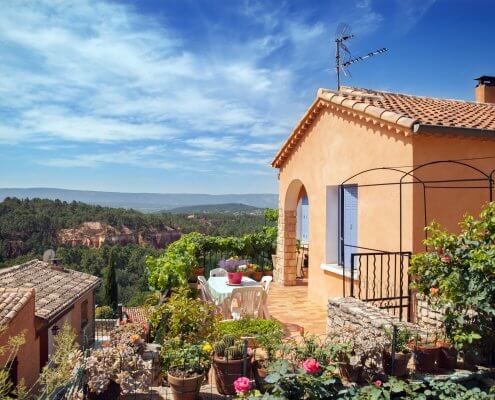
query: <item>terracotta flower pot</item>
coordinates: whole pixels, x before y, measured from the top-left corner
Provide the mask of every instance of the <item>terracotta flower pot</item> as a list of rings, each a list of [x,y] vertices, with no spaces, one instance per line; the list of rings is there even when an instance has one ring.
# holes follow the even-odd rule
[[[242,281],[243,273],[241,272],[228,272],[228,282],[231,284],[240,284]]]
[[[268,270],[270,271],[263,271],[263,275],[266,276],[273,276],[273,270]]]
[[[215,372],[215,379],[218,392],[223,395],[235,395],[236,393],[234,386],[234,381],[243,375],[244,360],[228,360],[214,356],[213,365]],[[251,360],[247,359],[247,375],[249,376],[252,369]]]
[[[265,385],[265,379],[268,375],[268,371],[267,370],[263,365],[263,363],[258,360],[257,360],[253,362],[253,372],[256,384],[257,389],[262,393],[266,392]]]
[[[435,371],[439,352],[439,347],[421,346],[417,346],[413,351],[414,359],[414,363],[416,371],[425,373],[429,373]]]
[[[307,279],[309,275],[308,273],[308,269],[309,268],[305,267],[303,269],[302,267],[303,277],[305,279]]]
[[[172,394],[173,400],[196,400],[199,396],[201,385],[204,379],[204,375],[200,375],[192,377],[177,377],[172,375],[168,372],[167,378]]]
[[[440,345],[438,355],[437,364],[439,368],[444,369],[451,370],[457,368],[457,350],[450,345],[446,343]]]
[[[363,367],[361,366],[352,365],[349,363],[340,363],[339,366],[340,375],[344,378],[349,382],[354,382],[358,383],[363,381]]]
[[[384,371],[387,375],[391,375],[397,377],[402,377],[407,375],[408,371],[407,367],[410,360],[412,356],[411,352],[404,353],[402,352],[398,352],[394,354],[394,358],[393,373],[392,372],[392,355],[388,351],[384,351],[382,355],[382,362]]]
[[[253,271],[251,276],[254,280],[259,281],[260,281],[263,275],[263,272],[261,271]]]

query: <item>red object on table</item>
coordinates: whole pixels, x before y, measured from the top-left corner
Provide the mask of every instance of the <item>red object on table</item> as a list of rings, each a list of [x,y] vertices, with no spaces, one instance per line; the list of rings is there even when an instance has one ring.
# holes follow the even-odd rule
[[[228,272],[228,282],[231,284],[241,284],[243,275],[242,272]]]

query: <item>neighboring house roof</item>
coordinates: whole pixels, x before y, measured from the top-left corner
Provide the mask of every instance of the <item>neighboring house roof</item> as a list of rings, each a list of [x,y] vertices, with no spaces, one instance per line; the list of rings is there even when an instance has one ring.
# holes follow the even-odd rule
[[[327,89],[319,89],[316,99],[277,154],[272,162],[272,166],[278,168],[282,166],[285,161],[321,110],[329,107],[334,110],[363,119],[371,120],[375,123],[388,126],[386,128],[406,135],[424,133],[441,133],[471,135],[495,138],[495,104],[433,98],[346,87],[342,87],[340,91],[335,91]]]
[[[23,264],[0,270],[0,286],[8,288],[33,288],[35,291],[35,315],[46,320],[51,320],[58,315],[64,310],[73,305],[83,294],[99,285],[100,279],[92,275],[72,270],[52,266],[51,264],[37,260],[33,260]]]
[[[122,307],[122,312],[126,314],[131,322],[138,323],[147,323],[148,319],[148,313],[147,313],[145,308],[143,307]]]
[[[17,288],[8,288],[0,287],[0,326],[8,325],[20,311],[28,302],[30,298],[34,295],[33,289]]]

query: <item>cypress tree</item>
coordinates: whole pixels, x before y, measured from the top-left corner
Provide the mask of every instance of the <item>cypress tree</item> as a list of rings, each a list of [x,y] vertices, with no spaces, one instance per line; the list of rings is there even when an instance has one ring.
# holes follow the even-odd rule
[[[114,255],[114,250],[112,247],[109,252],[108,259],[108,263],[107,267],[105,271],[104,282],[104,300],[105,304],[109,306],[116,312],[118,307],[118,288],[117,284],[116,275]]]

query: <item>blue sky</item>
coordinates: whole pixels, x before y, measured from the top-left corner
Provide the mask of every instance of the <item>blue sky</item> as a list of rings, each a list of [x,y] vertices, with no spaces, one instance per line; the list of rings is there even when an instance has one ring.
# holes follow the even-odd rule
[[[313,99],[318,87],[335,87],[333,38],[338,22],[348,22],[356,36],[348,45],[355,56],[380,47],[389,47],[389,53],[351,67],[352,79],[344,79],[344,84],[406,93],[472,100],[474,92],[473,78],[482,74],[495,74],[495,42],[493,38],[493,17],[495,5],[492,1],[416,0],[236,1],[164,0],[148,1],[22,1],[3,2],[0,17],[0,187],[47,187],[130,192],[275,193],[277,189],[276,171],[269,166],[271,158]]]

